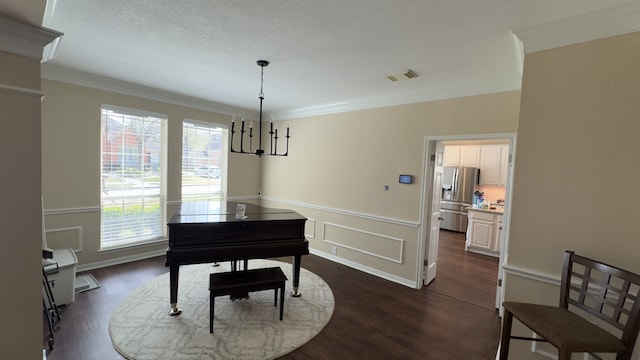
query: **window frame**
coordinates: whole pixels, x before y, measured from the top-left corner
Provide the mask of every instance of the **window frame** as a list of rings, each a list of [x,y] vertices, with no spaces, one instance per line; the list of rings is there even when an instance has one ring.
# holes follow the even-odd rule
[[[100,191],[100,221],[99,250],[103,251],[167,241],[167,160],[168,138],[168,115],[106,104],[102,104],[100,108]],[[106,120],[108,116],[108,112],[112,112],[123,119],[127,117],[150,118],[158,119],[159,131],[157,142],[158,151],[152,153],[147,151],[147,142],[143,140],[136,146],[139,146],[138,154],[132,153],[130,144],[121,144],[118,154],[127,157],[128,161],[134,159],[139,160],[140,168],[136,170],[143,175],[136,180],[142,180],[141,193],[137,195],[125,195],[124,184],[121,188],[122,196],[115,195],[109,199],[111,189],[105,183],[106,178],[111,175],[105,169],[105,157],[111,159],[114,152],[106,153],[105,146],[110,146]],[[128,232],[127,222],[134,222],[151,223],[151,237],[143,234],[119,239],[107,239],[104,234],[114,230],[106,228],[105,220],[109,211],[117,211],[113,204],[108,211],[105,202],[109,200],[115,203],[122,202],[122,215],[116,216],[122,224],[121,231]],[[157,172],[158,181],[157,194],[152,193],[156,190],[147,189],[145,180],[156,178],[146,174]],[[158,206],[158,210],[153,212],[153,216],[150,221],[145,221],[145,210],[147,206],[151,207]],[[126,209],[135,213],[134,208],[141,208],[142,214],[127,216]],[[122,168],[125,160],[123,159],[117,172],[121,172],[123,179],[127,177],[126,170]],[[116,168],[113,164],[109,163],[108,167],[112,172]],[[151,194],[145,194],[145,190],[150,190]],[[130,201],[139,202],[138,206]],[[120,132],[125,135],[126,129]]]
[[[185,185],[185,166],[184,161],[186,157],[184,153],[185,149],[185,129],[187,123],[197,127],[207,128],[212,130],[219,129],[221,135],[220,144],[220,153],[218,165],[220,171],[220,175],[219,179],[220,183],[220,188],[219,193],[204,193],[211,196],[205,196],[207,201],[225,201],[227,194],[228,150],[228,126],[226,125],[215,122],[198,120],[190,118],[184,118],[182,122],[181,131],[181,145],[180,154],[181,164],[180,168],[181,172],[181,184],[180,188],[181,192],[180,199],[181,203],[194,201],[187,196],[186,198],[184,189]]]

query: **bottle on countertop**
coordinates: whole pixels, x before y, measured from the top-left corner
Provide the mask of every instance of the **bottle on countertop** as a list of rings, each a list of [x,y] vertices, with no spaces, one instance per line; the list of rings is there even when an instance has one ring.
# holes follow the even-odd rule
[[[479,191],[475,191],[474,196],[474,200],[473,207],[476,208],[481,208],[482,203],[484,200],[484,192]]]

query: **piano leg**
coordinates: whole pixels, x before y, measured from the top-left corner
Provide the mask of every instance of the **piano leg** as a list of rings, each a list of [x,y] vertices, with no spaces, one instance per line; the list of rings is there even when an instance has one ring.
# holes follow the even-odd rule
[[[293,292],[292,296],[295,297],[299,297],[302,295],[299,291],[300,272],[301,266],[301,255],[295,255],[293,258]]]
[[[182,310],[177,307],[178,284],[179,272],[179,265],[170,265],[170,299],[171,309],[169,313],[170,316],[176,316],[181,314]]]

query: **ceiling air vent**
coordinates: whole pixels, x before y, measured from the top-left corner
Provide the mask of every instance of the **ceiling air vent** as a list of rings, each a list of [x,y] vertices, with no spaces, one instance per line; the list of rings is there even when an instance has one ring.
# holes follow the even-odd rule
[[[410,79],[414,78],[418,76],[413,70],[405,70],[405,71],[398,73],[388,75],[387,78],[391,81],[397,81]]]

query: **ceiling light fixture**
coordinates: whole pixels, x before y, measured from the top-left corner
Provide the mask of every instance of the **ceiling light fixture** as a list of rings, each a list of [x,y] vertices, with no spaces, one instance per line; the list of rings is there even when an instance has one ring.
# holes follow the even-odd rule
[[[260,157],[264,155],[281,156],[288,156],[289,134],[289,127],[286,128],[286,148],[284,153],[278,154],[277,149],[278,138],[279,140],[277,125],[274,126],[273,121],[270,119],[270,129],[269,133],[270,137],[270,149],[269,153],[265,153],[264,149],[262,149],[262,127],[263,105],[264,96],[263,89],[263,80],[264,68],[270,63],[266,60],[258,60],[257,65],[261,67],[261,78],[259,98],[260,102],[259,119],[259,138],[258,147],[255,151],[252,149],[253,127],[253,121],[249,123],[249,132],[248,136],[249,142],[249,151],[244,151],[245,125],[244,113],[241,118],[240,141],[240,150],[235,150],[233,146],[234,134],[236,133],[235,128],[235,115],[232,116],[231,130],[230,151],[233,153],[239,153],[256,155]]]

